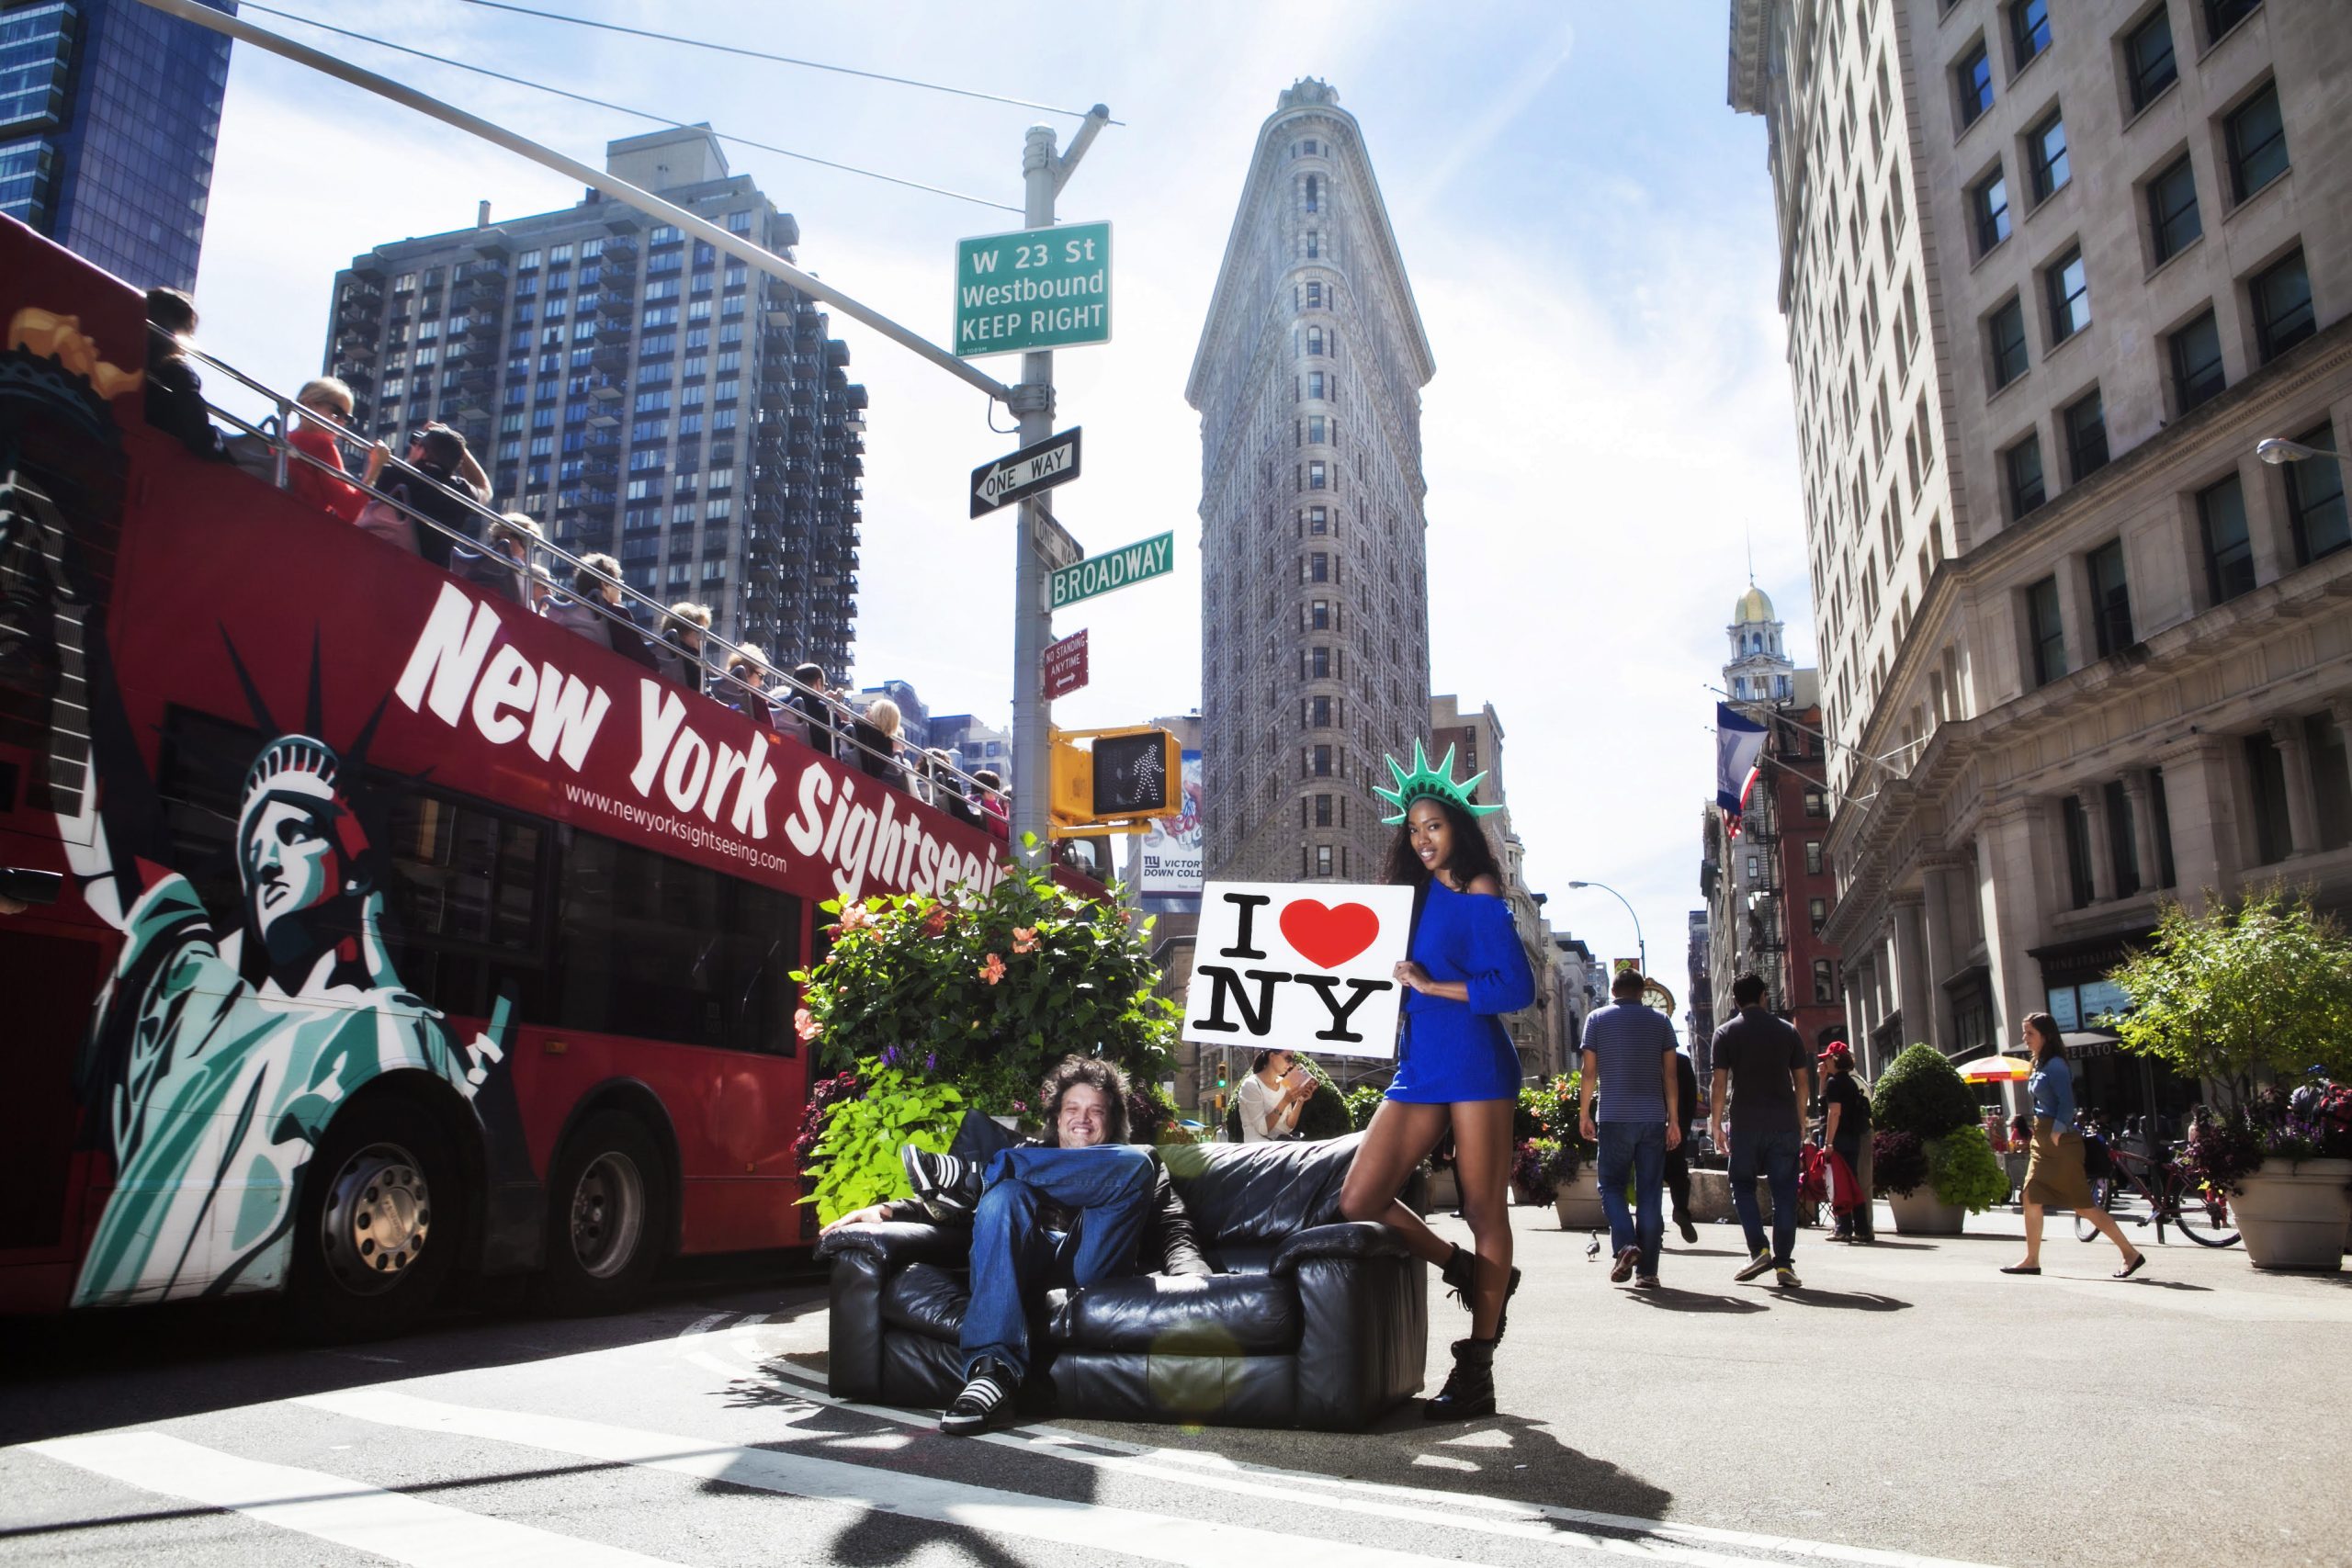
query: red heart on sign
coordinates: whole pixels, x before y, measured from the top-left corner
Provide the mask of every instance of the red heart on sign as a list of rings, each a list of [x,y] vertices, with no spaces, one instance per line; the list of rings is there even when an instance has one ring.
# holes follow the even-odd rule
[[[1366,950],[1379,934],[1379,917],[1367,906],[1351,902],[1331,908],[1313,899],[1301,898],[1285,906],[1278,920],[1283,935],[1292,948],[1319,968],[1334,969]]]

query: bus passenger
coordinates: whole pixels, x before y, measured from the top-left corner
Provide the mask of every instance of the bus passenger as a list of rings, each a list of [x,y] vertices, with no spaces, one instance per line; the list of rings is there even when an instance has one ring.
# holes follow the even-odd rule
[[[978,788],[978,799],[984,829],[1000,840],[1010,840],[1009,811],[1001,774],[994,769],[981,768],[973,771],[970,776]]]
[[[727,679],[715,683],[713,694],[721,703],[761,724],[773,728],[775,722],[775,705],[765,694],[774,678],[763,649],[756,644],[741,643],[727,660]]]
[[[865,715],[853,720],[852,739],[856,753],[856,764],[864,773],[881,782],[888,788],[903,791],[909,789],[905,769],[898,760],[902,716],[897,705],[888,697],[877,697],[867,706]]]
[[[683,601],[671,605],[662,640],[655,652],[663,676],[688,690],[701,692],[705,684],[705,637],[713,618],[708,605]]]
[[[351,389],[337,378],[320,378],[303,384],[296,401],[303,414],[288,436],[288,446],[321,465],[288,457],[286,486],[292,494],[345,523],[355,523],[368,498],[363,491],[335,477],[347,471],[335,438],[321,420],[347,425],[354,411]],[[368,452],[366,479],[372,486],[389,451],[379,441]]]
[[[833,757],[840,753],[835,739],[839,721],[825,698],[829,689],[822,667],[810,661],[798,664],[792,671],[793,687],[783,699],[783,706],[802,716],[807,722],[807,743],[820,755]]]
[[[982,825],[981,814],[958,774],[954,755],[944,748],[933,748],[926,754],[929,761],[933,804],[956,820],[977,828]]]
[[[407,460],[428,483],[411,481],[401,486],[407,507],[424,521],[418,528],[419,554],[445,570],[451,567],[451,533],[473,541],[481,537],[477,508],[486,504],[490,491],[489,479],[460,433],[436,422],[428,423],[413,436]]]
[[[149,327],[146,356],[145,417],[151,426],[179,440],[195,456],[209,460],[232,461],[219,431],[211,424],[199,375],[183,347],[198,328],[198,315],[190,296],[176,288],[158,288],[148,290],[144,299]]]

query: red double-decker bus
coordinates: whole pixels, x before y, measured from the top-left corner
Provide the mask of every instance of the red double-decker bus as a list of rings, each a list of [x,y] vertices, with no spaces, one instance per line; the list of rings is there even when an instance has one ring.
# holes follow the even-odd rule
[[[0,918],[0,1313],[287,1291],[302,1318],[328,1333],[379,1333],[414,1320],[456,1272],[533,1273],[550,1305],[589,1311],[624,1303],[668,1256],[796,1247],[810,1239],[792,1146],[809,1084],[790,973],[818,955],[823,899],[993,883],[1003,842],[735,710],[315,510],[230,464],[203,462],[144,419],[141,297],[8,220],[0,223],[0,866],[63,874],[57,898]]]

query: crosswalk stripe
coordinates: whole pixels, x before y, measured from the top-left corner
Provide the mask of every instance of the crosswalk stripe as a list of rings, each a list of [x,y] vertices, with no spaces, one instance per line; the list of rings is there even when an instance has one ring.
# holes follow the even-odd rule
[[[263,1523],[417,1568],[678,1568],[666,1561],[429,1502],[314,1471],[240,1458],[158,1432],[136,1431],[57,1438],[23,1445],[28,1450],[141,1489],[245,1515]]]
[[[1236,1562],[1270,1559],[1293,1568],[1437,1568],[1464,1561],[1317,1539],[1216,1521],[1186,1518],[995,1488],[763,1448],[749,1448],[570,1418],[460,1405],[381,1390],[356,1389],[300,1397],[290,1403],[380,1425],[511,1443],[605,1462],[632,1464],[721,1483],[1190,1568],[1231,1568]]]

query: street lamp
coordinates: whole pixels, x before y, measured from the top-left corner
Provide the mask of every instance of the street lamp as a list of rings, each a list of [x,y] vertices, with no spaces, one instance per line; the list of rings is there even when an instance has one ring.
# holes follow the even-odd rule
[[[2342,455],[2334,451],[2283,438],[2265,438],[2256,444],[2256,454],[2260,460],[2271,466],[2280,466],[2290,462],[2305,460],[2314,457],[2338,458]]]
[[[1642,934],[1638,915],[1624,896],[1612,887],[1597,882],[1571,881],[1567,886],[1572,889],[1597,888],[1610,893],[1624,906],[1635,927],[1638,958],[1645,979],[1648,977],[1645,943]]]

